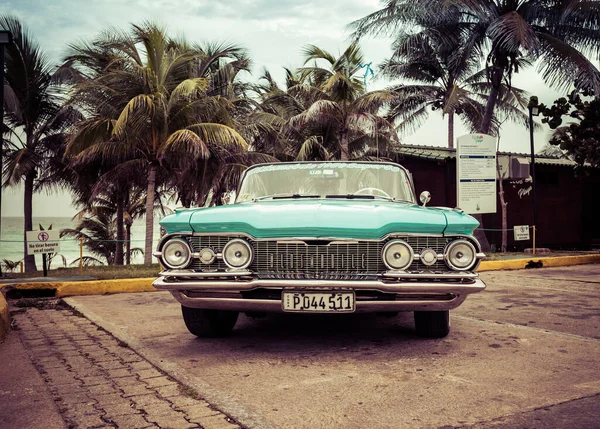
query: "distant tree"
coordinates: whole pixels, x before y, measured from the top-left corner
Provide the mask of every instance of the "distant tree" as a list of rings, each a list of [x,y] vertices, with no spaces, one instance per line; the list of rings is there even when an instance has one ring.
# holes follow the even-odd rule
[[[60,95],[62,88],[60,75],[49,61],[49,57],[44,53],[18,18],[8,15],[0,16],[0,29],[12,31],[14,43],[6,47],[5,99],[6,114],[5,118],[7,127],[2,131],[9,136],[3,142],[6,156],[2,173],[2,186],[14,186],[24,183],[24,231],[33,230],[32,212],[34,193],[44,186],[50,186],[54,183],[57,163],[60,164],[61,154],[70,129],[80,118],[80,114],[71,107],[64,106]],[[37,271],[34,255],[27,255],[27,246],[25,242],[24,247],[25,272]]]
[[[100,199],[97,204],[78,213],[74,218],[77,222],[75,228],[69,228],[61,230],[60,237],[69,237],[77,239],[83,239],[83,246],[91,253],[97,257],[85,256],[82,262],[87,265],[90,264],[102,264],[113,265],[114,263],[117,250],[115,213],[113,204],[105,205]],[[142,248],[133,248],[129,250],[129,255],[143,254]],[[72,262],[72,264],[79,262],[79,258]]]
[[[338,58],[315,45],[309,45],[304,48],[305,65],[298,70],[300,79],[298,91],[308,92],[314,100],[307,109],[289,119],[289,123],[296,131],[309,126],[313,131],[302,144],[300,153],[312,153],[317,149],[335,159],[346,160],[363,156],[373,147],[378,146],[386,148],[399,143],[396,132],[391,124],[381,116],[382,110],[390,104],[396,97],[391,91],[383,90],[367,92],[360,73],[364,60],[362,52],[356,43],[352,43]]]
[[[429,117],[430,111],[439,111],[448,120],[448,148],[454,148],[455,115],[459,117],[470,132],[478,132],[483,118],[485,107],[491,88],[486,76],[486,70],[480,70],[479,57],[460,42],[460,38],[452,39],[436,34],[423,35],[417,48],[412,45],[400,44],[396,46],[391,57],[379,67],[384,76],[394,81],[400,80],[402,83],[389,88],[399,96],[393,103],[387,117],[394,123],[400,133],[418,128]],[[503,84],[498,98],[497,110],[507,118],[527,126],[527,93],[520,89]],[[490,133],[496,136],[498,129],[497,121],[493,121]]]
[[[554,101],[553,105],[549,107],[540,104],[540,111],[544,115],[542,122],[548,124],[554,131],[549,143],[559,148],[581,166],[588,164],[594,167],[600,167],[600,100],[589,91],[574,90],[567,98],[562,97]],[[562,125],[564,117],[572,118],[573,122]],[[537,105],[537,98],[532,96],[532,103]]]

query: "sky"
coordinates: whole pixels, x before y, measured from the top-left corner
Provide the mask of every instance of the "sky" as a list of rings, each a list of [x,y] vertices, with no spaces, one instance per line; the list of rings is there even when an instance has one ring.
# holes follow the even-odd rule
[[[130,23],[140,23],[146,20],[156,21],[166,26],[173,35],[184,35],[189,41],[227,41],[243,45],[248,51],[253,62],[250,80],[256,79],[266,67],[280,82],[284,75],[283,67],[301,67],[302,47],[308,44],[314,44],[335,54],[342,52],[348,44],[350,35],[346,25],[380,8],[379,0],[220,0],[6,0],[0,4],[0,15],[9,13],[19,17],[54,62],[59,63],[67,51],[68,44],[80,40],[89,40],[105,29],[112,27],[127,28]],[[445,147],[447,143],[447,127],[440,113],[436,111],[430,113],[430,119],[413,134],[400,137],[404,143]],[[70,196],[64,193],[34,195],[33,216],[71,216],[78,210],[71,206]],[[521,72],[513,78],[513,85],[537,95],[544,104],[551,104],[560,94],[548,88],[533,68]],[[529,132],[521,125],[507,123],[502,127],[500,151],[529,152]],[[373,62],[373,68],[390,54],[389,39],[365,39],[361,44],[366,62]],[[2,217],[23,216],[22,188],[3,190]],[[535,134],[536,151],[548,141],[549,129],[545,125],[543,130]],[[368,89],[385,88],[386,82],[377,78],[377,70],[375,80],[368,80]],[[457,121],[456,136],[468,133]]]

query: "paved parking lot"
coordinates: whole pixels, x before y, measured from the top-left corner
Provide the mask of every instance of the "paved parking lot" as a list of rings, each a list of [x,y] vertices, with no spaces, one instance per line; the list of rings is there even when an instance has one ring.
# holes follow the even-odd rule
[[[486,427],[597,427],[600,414],[600,265],[483,273],[489,289],[471,297],[458,309],[451,312],[452,332],[446,339],[428,340],[415,337],[412,315],[407,313],[388,319],[371,315],[317,316],[277,315],[258,320],[241,317],[232,336],[224,339],[198,339],[188,333],[181,318],[179,304],[167,293],[154,293],[77,297],[67,301],[177,379],[193,386],[204,399],[244,425],[259,427],[329,428],[334,427],[360,428],[465,426]]]

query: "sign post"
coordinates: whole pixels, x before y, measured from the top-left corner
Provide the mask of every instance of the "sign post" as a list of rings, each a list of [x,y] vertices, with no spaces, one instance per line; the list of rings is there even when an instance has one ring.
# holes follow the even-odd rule
[[[49,231],[26,231],[27,247],[27,254],[29,255],[42,254],[44,278],[47,276],[47,253],[58,253],[60,250],[60,235],[59,231],[47,230]]]
[[[514,226],[514,240],[516,241],[529,240],[530,238],[529,226],[527,225],[523,225],[519,226]]]
[[[496,138],[483,134],[470,134],[457,138],[457,206],[465,212],[471,214],[497,213],[496,171]]]

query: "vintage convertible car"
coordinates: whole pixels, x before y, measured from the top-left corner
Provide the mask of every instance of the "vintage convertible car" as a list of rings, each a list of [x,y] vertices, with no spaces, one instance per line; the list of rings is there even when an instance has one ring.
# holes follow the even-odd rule
[[[247,169],[242,178],[234,204],[213,207],[178,210],[160,221],[164,234],[155,253],[164,269],[153,283],[156,288],[170,291],[182,306],[183,319],[190,332],[198,336],[226,335],[234,328],[239,312],[254,314],[270,312],[324,313],[372,312],[389,313],[413,311],[417,334],[429,337],[445,337],[450,330],[449,311],[462,303],[468,294],[481,291],[486,287],[474,271],[483,255],[472,233],[479,223],[459,209],[424,207],[430,198],[428,191],[421,194],[422,207],[417,204],[411,174],[399,164],[379,162],[294,162],[257,165]]]

